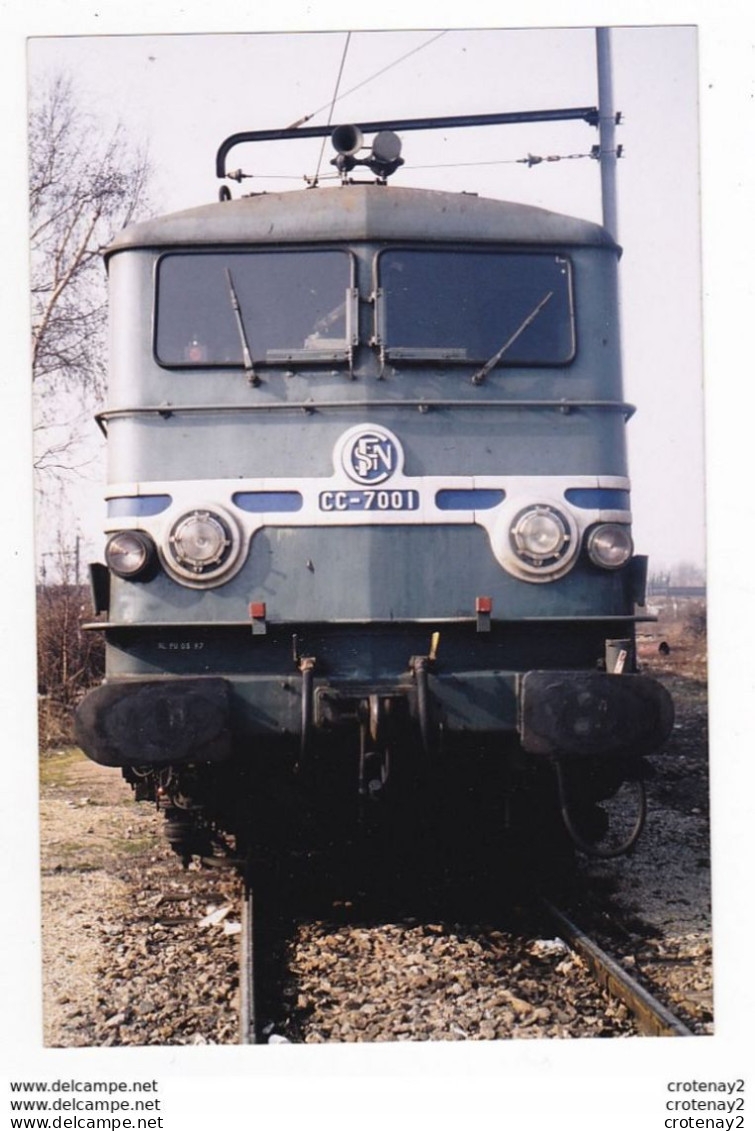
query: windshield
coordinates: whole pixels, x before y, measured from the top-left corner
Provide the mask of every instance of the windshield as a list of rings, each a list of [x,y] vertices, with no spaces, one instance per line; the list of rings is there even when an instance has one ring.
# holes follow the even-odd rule
[[[521,331],[501,358],[501,366],[516,364],[565,364],[574,357],[574,330],[572,312],[570,263],[554,254],[438,249],[389,249],[380,254],[378,267],[381,319],[380,331],[385,352],[392,357],[436,358],[454,361],[486,362],[519,330],[534,310],[538,313]],[[539,305],[550,292],[548,304]]]
[[[164,255],[158,264],[155,350],[158,361],[167,366],[246,365],[250,357],[255,363],[329,360],[346,357],[350,349],[352,268],[350,254],[337,250],[307,251],[172,253]]]

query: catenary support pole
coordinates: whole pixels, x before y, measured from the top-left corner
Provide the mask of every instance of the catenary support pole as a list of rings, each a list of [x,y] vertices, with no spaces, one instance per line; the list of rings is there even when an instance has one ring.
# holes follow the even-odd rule
[[[616,183],[617,154],[615,137],[616,129],[616,118],[613,100],[613,90],[611,56],[611,32],[609,28],[599,27],[596,31],[598,82],[599,138],[603,224],[616,241],[618,238],[618,225]]]

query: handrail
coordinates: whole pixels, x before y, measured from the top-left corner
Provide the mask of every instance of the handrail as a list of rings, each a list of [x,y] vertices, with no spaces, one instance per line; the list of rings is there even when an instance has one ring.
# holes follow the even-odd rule
[[[518,399],[480,399],[462,398],[429,400],[396,398],[375,400],[286,401],[222,404],[173,404],[129,406],[106,410],[96,414],[95,419],[103,434],[107,434],[106,425],[109,420],[128,416],[157,415],[167,419],[175,414],[210,413],[239,413],[282,410],[300,411],[312,413],[330,409],[344,409],[415,408],[422,412],[440,408],[496,408],[553,409],[566,414],[576,410],[589,408],[622,413],[627,421],[636,412],[636,406],[627,402],[591,399],[530,400]]]
[[[116,622],[118,621],[88,621],[80,625],[82,630],[125,630],[132,631],[148,629],[176,630],[180,628],[213,629],[243,628],[251,631],[251,620],[217,621],[177,620]],[[562,616],[550,615],[494,618],[494,622],[508,626],[537,623],[612,623],[621,624],[657,622],[658,617],[651,614],[575,614]],[[365,618],[329,619],[327,623],[331,626],[353,625],[379,626],[460,625],[474,625],[478,622],[476,616],[459,616],[455,617],[394,618],[390,620]],[[285,627],[289,622],[268,620],[268,625],[279,625]]]
[[[593,126],[599,125],[599,113],[597,107],[578,107],[562,109],[438,117],[416,118],[352,123],[361,133],[374,133],[385,130],[401,130],[406,131],[511,124],[582,120]],[[331,136],[338,126],[331,124],[319,126],[291,127],[281,129],[269,129],[237,132],[225,139],[217,151],[216,160],[216,176],[221,179],[229,175],[226,171],[226,157],[230,150],[240,143],[314,138]]]

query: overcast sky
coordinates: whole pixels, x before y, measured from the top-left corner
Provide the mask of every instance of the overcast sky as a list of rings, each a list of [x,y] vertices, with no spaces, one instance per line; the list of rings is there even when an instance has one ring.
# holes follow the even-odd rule
[[[333,121],[344,121],[597,105],[595,34],[593,29],[353,32],[346,47],[346,33],[38,38],[29,43],[29,73],[33,85],[60,68],[73,76],[83,104],[98,114],[105,129],[120,119],[134,138],[147,141],[155,167],[154,195],[162,212],[216,200],[215,151],[225,136],[241,130],[284,126],[320,109],[311,124],[326,123],[342,59],[343,69]],[[615,105],[625,118],[616,138],[625,150],[618,169],[619,238],[623,245],[622,280],[626,399],[639,407],[629,427],[635,541],[638,552],[651,554],[651,568],[704,559],[704,502],[701,332],[697,35],[693,26],[615,29],[613,39]],[[601,221],[599,163],[584,156],[597,141],[597,130],[581,122],[405,134],[405,167],[392,179],[395,184],[473,191]],[[322,142],[314,140],[236,149],[229,157],[229,169],[241,164],[256,177],[244,190],[299,188],[318,166]],[[96,475],[77,505],[91,550],[100,551],[101,488]],[[529,154],[566,158],[529,167],[516,162]],[[329,142],[320,170],[331,172]]]

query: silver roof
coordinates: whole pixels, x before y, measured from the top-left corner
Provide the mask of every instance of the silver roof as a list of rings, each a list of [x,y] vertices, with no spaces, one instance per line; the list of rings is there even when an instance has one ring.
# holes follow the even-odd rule
[[[106,250],[107,255],[124,249],[174,245],[308,242],[312,241],[407,240],[457,241],[617,247],[608,233],[597,224],[531,206],[482,198],[473,195],[369,184],[266,194],[206,205],[141,222],[123,229]]]

